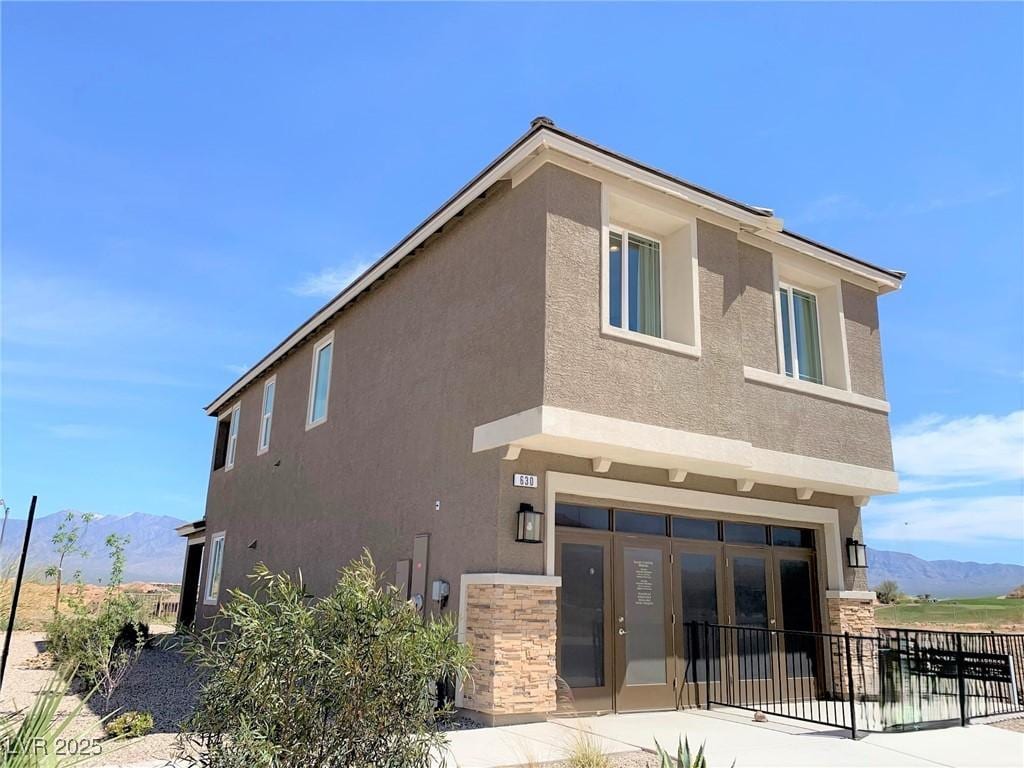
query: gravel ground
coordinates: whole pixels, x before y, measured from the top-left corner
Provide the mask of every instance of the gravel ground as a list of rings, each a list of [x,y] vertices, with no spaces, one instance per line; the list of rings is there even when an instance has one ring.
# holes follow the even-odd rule
[[[988,723],[992,726],[1016,732],[1024,733],[1024,718],[1016,718],[1012,719],[1008,719]]]
[[[181,721],[190,714],[194,706],[197,688],[195,675],[182,656],[165,642],[169,635],[157,635],[152,646],[144,650],[138,663],[111,698],[110,710],[134,709],[148,711],[154,716],[155,728],[150,735],[125,742],[117,748],[102,752],[85,765],[122,764],[168,758],[174,754],[175,740]],[[19,631],[14,633],[3,689],[0,693],[0,714],[13,712],[30,705],[36,694],[52,676],[52,670],[29,668],[30,660],[45,648],[44,635],[38,632]],[[68,735],[103,738],[99,722],[107,707],[101,696],[95,696],[76,718]],[[65,697],[59,712],[69,713],[82,700],[77,693]]]
[[[608,764],[614,768],[657,768],[660,764],[657,757],[652,754],[640,751],[627,753],[611,755],[608,756]],[[544,764],[544,768],[572,768],[571,764],[567,762],[552,763]]]

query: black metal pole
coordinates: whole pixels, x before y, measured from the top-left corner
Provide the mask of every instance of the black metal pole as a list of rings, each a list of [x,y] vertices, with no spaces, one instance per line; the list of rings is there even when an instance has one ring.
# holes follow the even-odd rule
[[[850,635],[848,631],[844,633],[844,640],[846,659],[846,666],[849,702],[851,722],[851,738],[856,740],[857,736],[856,711],[856,699],[854,689],[854,682],[852,666]]]
[[[958,700],[960,711],[961,726],[965,727],[967,723],[966,696],[964,664],[964,655],[962,645],[962,635],[956,632],[956,655],[957,671],[958,693]]]
[[[710,665],[709,625],[705,619],[704,624],[704,646],[703,650],[704,656],[705,680],[705,706],[707,710],[711,710],[711,690]]]
[[[14,629],[17,604],[19,599],[31,533],[37,501],[37,497],[33,495],[30,505],[22,551],[11,601],[8,623],[0,665],[0,689],[1,691],[6,668],[12,636]]]

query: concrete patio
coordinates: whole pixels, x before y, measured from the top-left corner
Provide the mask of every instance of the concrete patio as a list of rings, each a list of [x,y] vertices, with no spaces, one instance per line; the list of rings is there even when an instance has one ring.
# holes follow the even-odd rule
[[[709,712],[700,710],[554,719],[544,723],[452,732],[448,764],[465,768],[490,768],[556,761],[566,757],[581,732],[591,734],[608,755],[655,749],[655,740],[672,751],[681,736],[687,736],[692,748],[706,742],[706,754],[711,768],[729,767],[735,759],[736,768],[770,767],[793,768],[797,766],[879,768],[922,766],[948,766],[952,768],[995,768],[1024,766],[1024,735],[984,724],[905,733],[870,734],[854,742],[845,731],[770,717],[767,723],[754,723],[750,712],[721,709]]]

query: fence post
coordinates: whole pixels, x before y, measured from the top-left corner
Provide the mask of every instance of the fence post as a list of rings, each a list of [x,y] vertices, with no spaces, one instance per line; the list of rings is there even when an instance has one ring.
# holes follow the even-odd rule
[[[958,693],[958,700],[960,711],[960,719],[962,728],[967,725],[966,698],[966,691],[964,667],[964,660],[962,644],[962,635],[958,631],[955,636],[956,638],[956,655],[957,671]]]
[[[856,705],[851,653],[850,635],[847,630],[844,634],[844,641],[846,660],[847,684],[847,691],[849,698],[851,739],[857,739]]]
[[[703,650],[705,673],[705,709],[711,710],[711,700],[710,659],[709,630],[709,624],[705,619],[704,623],[704,646]]]

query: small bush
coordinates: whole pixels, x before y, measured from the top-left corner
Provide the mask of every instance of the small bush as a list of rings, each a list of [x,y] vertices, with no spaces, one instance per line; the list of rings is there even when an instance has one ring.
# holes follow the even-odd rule
[[[678,745],[675,760],[655,741],[660,768],[709,768],[704,753],[704,743],[698,750],[697,754],[692,756],[687,740],[681,739]],[[736,766],[734,760],[732,767]]]
[[[450,618],[423,620],[393,586],[385,585],[368,553],[341,571],[337,587],[325,597],[314,600],[301,583],[284,574],[274,574],[261,564],[256,569],[252,594],[233,589],[213,626],[185,643],[186,652],[206,674],[196,712],[183,729],[191,743],[183,744],[183,751],[197,745],[207,765],[219,768],[307,768],[312,765],[324,768],[426,768],[446,740],[439,728],[433,693],[436,681],[465,674],[470,652],[455,639],[455,625]]]
[[[106,731],[111,737],[132,738],[141,737],[151,732],[155,725],[153,717],[149,712],[129,711],[106,722]]]
[[[883,580],[875,589],[876,594],[880,603],[885,604],[894,604],[900,600],[903,596],[896,581],[892,580]]]
[[[592,734],[580,731],[577,735],[571,752],[564,763],[570,768],[611,768],[611,760],[602,750],[598,741]]]
[[[58,665],[68,671],[74,670],[76,677],[88,688],[99,687],[107,701],[138,658],[148,634],[148,627],[140,620],[141,608],[135,599],[122,593],[110,592],[96,609],[92,609],[80,600],[71,600],[71,611],[55,615],[45,628],[48,642],[47,648]]]

